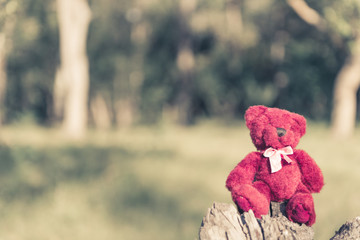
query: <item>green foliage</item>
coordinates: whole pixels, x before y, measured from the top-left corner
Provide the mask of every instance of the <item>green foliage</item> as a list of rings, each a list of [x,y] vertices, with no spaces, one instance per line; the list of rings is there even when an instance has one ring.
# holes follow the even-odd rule
[[[186,37],[196,62],[192,73],[188,95],[190,106],[187,110],[194,119],[204,117],[242,117],[245,109],[250,105],[257,104],[289,108],[313,119],[329,120],[330,115],[334,80],[346,57],[351,51],[351,43],[359,28],[359,1],[308,1],[309,5],[319,12],[329,23],[331,30],[329,34],[320,32],[300,19],[285,2],[259,0],[242,2],[217,0],[212,2],[199,0],[195,9],[186,18],[180,14],[179,1],[119,1],[108,0],[104,1],[90,1],[92,16],[88,40],[88,54],[90,66],[90,101],[100,93],[106,100],[112,116],[116,116],[118,111],[118,102],[124,99],[129,100],[144,122],[155,122],[161,119],[165,108],[177,108],[179,96],[183,93],[181,76],[176,62],[180,47]],[[55,2],[40,0],[23,1],[18,0],[15,28],[11,39],[13,47],[8,57],[7,71],[8,77],[6,104],[6,119],[8,123],[19,121],[30,116],[38,123],[53,123],[53,108],[52,104],[54,75],[59,63],[59,44]]]
[[[16,17],[15,27],[12,36],[12,50],[7,59],[7,68],[8,80],[6,96],[6,105],[7,109],[6,113],[7,121],[10,122],[16,121],[29,114],[33,115],[38,123],[48,123],[52,118],[51,107],[52,109],[52,94],[55,71],[59,62],[58,53],[58,34],[56,22],[56,16],[54,10],[49,11],[53,6],[51,2],[45,2],[37,0],[19,1],[19,8]]]
[[[357,34],[359,34],[360,24],[359,20],[360,16],[360,5],[359,1],[353,0],[347,0],[340,4],[338,1],[331,1],[324,9],[324,13],[325,17],[329,22],[331,26],[336,32],[340,34],[346,38],[353,38]]]

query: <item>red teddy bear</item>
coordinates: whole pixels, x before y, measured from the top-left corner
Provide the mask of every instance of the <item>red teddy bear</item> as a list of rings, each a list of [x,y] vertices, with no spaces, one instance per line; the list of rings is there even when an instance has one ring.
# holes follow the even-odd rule
[[[284,110],[276,108],[270,108],[263,106],[252,106],[246,111],[245,116],[246,124],[249,129],[252,140],[258,151],[249,154],[232,170],[227,179],[226,186],[231,192],[233,200],[241,210],[246,211],[252,209],[256,217],[259,218],[269,212],[270,201],[274,201],[279,202],[288,201],[286,208],[287,217],[292,221],[300,223],[304,223],[310,227],[314,223],[316,218],[313,200],[311,193],[319,192],[324,185],[322,172],[314,160],[303,150],[295,149],[301,137],[305,134],[306,128],[306,121],[303,116]]]

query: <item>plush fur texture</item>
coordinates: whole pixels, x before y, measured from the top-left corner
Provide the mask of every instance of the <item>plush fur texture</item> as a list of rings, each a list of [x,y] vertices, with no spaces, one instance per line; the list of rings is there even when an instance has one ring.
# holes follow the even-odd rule
[[[316,218],[313,199],[311,193],[318,193],[322,188],[324,183],[322,172],[316,163],[305,151],[296,149],[301,137],[306,133],[306,121],[304,117],[298,114],[276,108],[270,108],[263,106],[252,106],[246,111],[245,118],[246,124],[250,131],[250,135],[253,142],[258,151],[249,154],[232,170],[227,179],[226,186],[231,193],[233,201],[235,202],[240,210],[245,211],[253,210],[256,217],[259,218],[269,212],[270,201],[288,202],[286,207],[287,217],[292,221],[300,223],[304,223],[309,226],[313,225]],[[269,158],[263,156],[264,151],[269,148],[280,149],[288,146],[292,146],[294,153],[287,156],[293,161],[289,163],[282,159],[282,169],[276,172],[271,173]]]

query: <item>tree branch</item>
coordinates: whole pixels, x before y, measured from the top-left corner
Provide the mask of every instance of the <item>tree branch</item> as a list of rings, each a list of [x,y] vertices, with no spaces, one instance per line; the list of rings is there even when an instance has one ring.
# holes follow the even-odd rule
[[[287,0],[288,5],[294,10],[297,15],[307,23],[315,27],[319,30],[323,32],[327,29],[327,25],[325,20],[321,17],[319,13],[313,9],[303,0]]]

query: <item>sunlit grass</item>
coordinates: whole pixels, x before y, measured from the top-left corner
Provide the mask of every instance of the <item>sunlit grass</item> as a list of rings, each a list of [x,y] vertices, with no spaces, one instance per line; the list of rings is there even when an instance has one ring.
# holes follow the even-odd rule
[[[60,129],[48,129],[31,126],[6,127],[1,130],[1,139],[5,146],[1,151],[0,162],[0,239],[195,239],[203,216],[214,201],[231,202],[230,195],[224,187],[224,183],[229,172],[246,154],[255,149],[251,142],[248,131],[241,122],[227,126],[213,122],[207,122],[195,127],[185,128],[171,125],[159,126],[151,128],[137,127],[131,129],[105,132],[89,131],[86,140],[79,142],[68,141]],[[310,123],[308,131],[298,147],[305,150],[317,161],[324,173],[326,185],[320,194],[314,195],[318,221],[315,225],[316,239],[329,239],[343,222],[360,215],[360,194],[357,190],[360,186],[360,150],[358,146],[360,134],[358,129],[354,138],[346,142],[340,142],[332,139],[329,130],[323,125]]]

